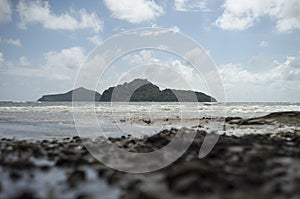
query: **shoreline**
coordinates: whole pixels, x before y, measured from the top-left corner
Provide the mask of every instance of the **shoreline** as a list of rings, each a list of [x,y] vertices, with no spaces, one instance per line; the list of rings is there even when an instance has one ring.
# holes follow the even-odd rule
[[[207,132],[196,128],[192,129],[183,128],[179,129],[173,128],[169,130],[164,130],[154,135],[137,138],[129,136],[108,139],[120,148],[134,152],[148,152],[157,150],[167,145],[180,130],[187,133],[196,132],[196,136],[189,148],[181,157],[170,165],[157,171],[141,174],[133,174],[117,171],[104,165],[97,160],[88,152],[83,143],[93,142],[106,138],[100,137],[96,140],[76,136],[59,140],[44,140],[36,141],[1,138],[0,143],[0,198],[100,198],[122,198],[126,199],[149,198],[271,198],[291,198],[300,196],[300,129],[293,132],[271,132],[264,134],[254,134],[239,136],[221,134],[213,150],[203,159],[198,159],[198,153]],[[273,123],[280,126],[281,123],[299,126],[299,112],[282,112],[272,114],[262,117],[249,119],[235,118],[227,118],[226,123],[241,126],[263,126]],[[112,154],[104,154],[109,158]]]

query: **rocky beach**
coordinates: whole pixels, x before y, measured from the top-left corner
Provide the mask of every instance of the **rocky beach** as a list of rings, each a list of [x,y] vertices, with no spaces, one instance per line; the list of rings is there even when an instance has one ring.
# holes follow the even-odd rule
[[[2,138],[0,142],[0,198],[122,198],[126,199],[143,198],[153,199],[160,198],[299,198],[300,176],[300,112],[277,112],[260,117],[252,118],[230,117],[225,118],[225,128],[248,128],[252,129],[263,128],[267,125],[280,130],[259,134],[247,134],[239,136],[222,133],[217,143],[213,149],[205,158],[199,159],[198,153],[207,132],[198,126],[187,128],[173,128],[161,131],[151,136],[137,137],[127,136],[106,138],[100,137],[93,139],[76,137],[66,137],[61,139],[43,140],[23,140]],[[189,148],[181,157],[170,165],[157,171],[140,174],[131,174],[115,170],[104,165],[97,160],[88,152],[83,143],[95,143],[105,141],[110,141],[120,148],[137,153],[154,151],[163,147],[169,143],[178,132],[183,132],[187,135],[196,131],[196,136]],[[108,157],[112,154],[102,154]]]
[[[0,0],[0,199],[300,199],[300,0],[237,1],[233,0],[93,0],[89,1],[75,0],[62,1],[56,0]]]

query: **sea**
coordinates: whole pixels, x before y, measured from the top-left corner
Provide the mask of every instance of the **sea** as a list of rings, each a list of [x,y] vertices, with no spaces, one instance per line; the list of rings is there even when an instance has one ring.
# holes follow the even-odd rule
[[[126,103],[118,102],[114,103],[96,102],[80,102],[76,103],[68,102],[0,102],[0,138],[23,139],[30,140],[59,139],[76,136],[87,137],[95,137],[99,136],[116,137],[125,135],[140,136],[150,135],[156,133],[161,130],[176,127],[189,127],[193,124],[189,121],[195,121],[201,118],[217,118],[234,117],[251,118],[266,115],[273,112],[292,111],[300,111],[300,103],[271,102],[267,103],[250,102],[212,103],[169,103],[148,102]],[[210,130],[219,131],[213,126],[209,126]]]

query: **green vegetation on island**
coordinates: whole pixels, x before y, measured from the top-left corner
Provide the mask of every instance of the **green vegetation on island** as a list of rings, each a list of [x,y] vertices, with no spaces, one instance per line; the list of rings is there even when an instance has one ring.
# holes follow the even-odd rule
[[[176,102],[178,101],[185,102],[216,102],[216,99],[212,97],[201,92],[199,92],[184,90],[168,89],[160,90],[158,86],[157,86],[145,79],[134,79],[136,80],[113,87],[110,87],[103,92],[102,95],[95,91],[89,90],[82,87],[68,92],[63,94],[45,95],[37,101],[72,101],[72,96],[74,101],[97,101],[108,102],[112,101],[119,102]],[[76,96],[76,98],[73,97]]]

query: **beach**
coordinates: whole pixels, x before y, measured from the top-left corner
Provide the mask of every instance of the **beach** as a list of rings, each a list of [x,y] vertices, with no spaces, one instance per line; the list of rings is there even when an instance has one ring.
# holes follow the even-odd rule
[[[237,1],[231,0],[116,0],[90,1],[72,0],[66,1],[52,0],[0,0],[0,199],[216,199],[300,199],[300,0]]]
[[[45,136],[40,139],[22,139],[17,137],[1,138],[0,180],[0,198],[298,198],[300,194],[299,190],[300,182],[300,132],[299,128],[300,120],[300,113],[296,111],[279,111],[274,113],[260,114],[256,117],[241,117],[234,115],[217,120],[204,116],[198,119],[198,124],[191,122],[188,128],[177,125],[175,120],[166,121],[177,127],[166,128],[152,134],[135,136],[126,134],[120,136],[99,136],[95,137],[61,136],[48,138]],[[190,133],[196,135],[188,149],[182,156],[167,167],[149,173],[133,174],[115,170],[98,161],[85,147],[87,143],[96,144],[109,141],[120,148],[131,152],[144,153],[158,150],[170,143],[177,133],[183,133],[187,138]],[[219,138],[212,150],[206,157],[199,159],[198,153],[206,135],[218,133]],[[119,118],[121,124],[130,124],[134,122],[143,126],[148,126],[164,121],[159,119],[148,120],[135,118],[126,120]],[[221,131],[212,131],[218,122],[226,127]],[[110,159],[112,154],[101,154]]]

